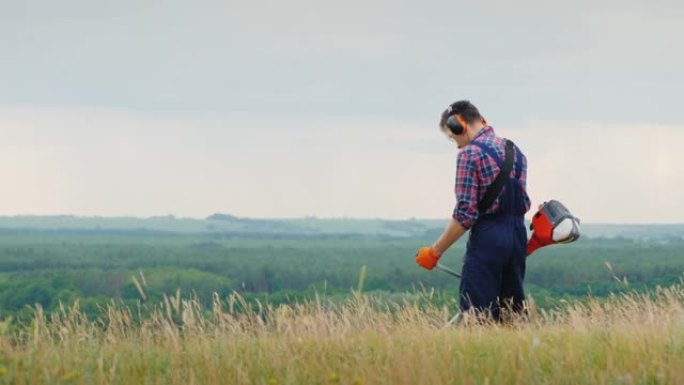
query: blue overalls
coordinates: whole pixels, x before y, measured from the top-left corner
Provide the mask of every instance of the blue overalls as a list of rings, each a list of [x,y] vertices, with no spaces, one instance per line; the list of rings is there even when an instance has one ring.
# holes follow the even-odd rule
[[[462,310],[476,309],[480,311],[490,312],[494,319],[499,320],[501,316],[501,308],[508,308],[514,311],[522,311],[524,298],[523,284],[526,266],[527,233],[524,221],[524,215],[527,210],[524,191],[520,179],[523,169],[522,152],[515,146],[516,158],[513,177],[509,177],[500,194],[500,209],[498,213],[481,215],[471,229],[465,257],[460,285],[461,300],[460,305]],[[504,161],[488,144],[474,140],[471,144],[478,146],[489,156],[495,160],[501,171]]]

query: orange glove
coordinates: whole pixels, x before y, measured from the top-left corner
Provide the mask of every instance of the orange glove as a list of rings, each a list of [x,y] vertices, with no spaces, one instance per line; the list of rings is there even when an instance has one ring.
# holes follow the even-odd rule
[[[416,260],[417,264],[424,268],[428,270],[432,270],[436,266],[439,259],[441,255],[436,253],[431,247],[422,247],[416,255]]]

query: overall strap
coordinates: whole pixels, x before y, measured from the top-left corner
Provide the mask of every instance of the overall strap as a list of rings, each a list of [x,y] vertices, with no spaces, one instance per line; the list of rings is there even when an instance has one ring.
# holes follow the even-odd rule
[[[513,167],[515,152],[515,144],[511,141],[505,139],[506,145],[505,158],[505,162],[502,162],[496,151],[486,144],[475,141],[471,143],[476,145],[479,147],[495,160],[500,169],[500,171],[493,183],[488,188],[483,199],[478,205],[478,209],[480,213],[483,213],[492,206],[500,194],[509,177]]]
[[[523,166],[523,155],[521,151],[517,145],[515,145],[516,157],[516,161],[515,165],[516,169],[516,176],[515,174],[516,179],[520,179],[522,174]]]
[[[490,146],[489,145],[482,142],[476,141],[474,141],[470,144],[477,146],[493,159],[495,160],[495,161],[500,170],[503,166],[503,161],[496,151]]]

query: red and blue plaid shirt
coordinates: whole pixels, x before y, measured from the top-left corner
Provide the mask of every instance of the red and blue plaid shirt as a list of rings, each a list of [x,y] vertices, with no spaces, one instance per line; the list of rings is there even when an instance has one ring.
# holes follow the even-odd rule
[[[484,197],[488,188],[496,178],[500,170],[495,159],[489,156],[479,147],[475,145],[467,145],[458,155],[455,191],[457,203],[453,213],[453,218],[459,222],[464,228],[468,229],[472,227],[479,217],[478,204]],[[496,136],[493,127],[487,126],[479,132],[473,141],[479,141],[495,149],[500,158],[505,159],[505,139]],[[527,165],[527,158],[516,150],[515,158],[522,156],[523,163],[520,179],[526,202],[526,209],[529,210],[531,203],[526,191]],[[484,214],[494,214],[500,212],[500,197],[494,203]],[[514,177],[517,170],[515,164],[510,177]]]

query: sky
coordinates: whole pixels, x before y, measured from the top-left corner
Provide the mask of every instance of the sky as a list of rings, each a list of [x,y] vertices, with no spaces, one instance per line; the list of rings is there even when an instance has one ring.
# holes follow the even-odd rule
[[[552,198],[560,200],[585,222],[616,223],[683,223],[684,120],[680,94],[684,88],[684,3],[676,1],[442,1],[261,1],[206,0],[26,1],[0,1],[0,215],[44,215],[63,214],[117,216],[169,215],[203,217],[218,212],[247,217],[449,218],[454,205],[455,148],[437,129],[438,117],[449,103],[463,98],[474,102],[500,135],[514,140],[529,159],[529,192],[535,205]]]

